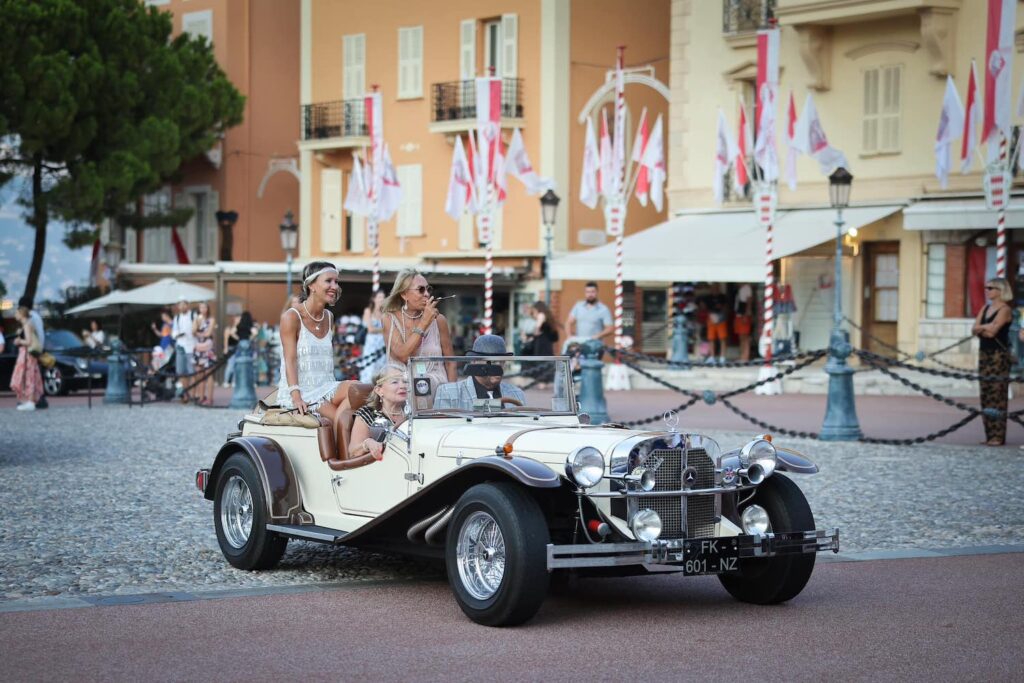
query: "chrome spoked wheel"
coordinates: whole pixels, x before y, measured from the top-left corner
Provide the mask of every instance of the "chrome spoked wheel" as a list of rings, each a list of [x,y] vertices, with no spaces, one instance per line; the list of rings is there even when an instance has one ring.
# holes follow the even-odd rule
[[[42,371],[44,391],[46,395],[52,396],[56,396],[62,393],[63,387],[63,378],[60,368],[56,367],[47,368]]]
[[[238,549],[246,545],[252,532],[253,522],[253,503],[251,491],[241,476],[232,475],[224,487],[221,509],[221,525],[227,542],[234,548]]]
[[[500,587],[504,576],[506,559],[504,538],[496,520],[485,511],[476,511],[466,518],[459,531],[456,554],[460,579],[467,592],[478,600],[486,600],[494,596]]]

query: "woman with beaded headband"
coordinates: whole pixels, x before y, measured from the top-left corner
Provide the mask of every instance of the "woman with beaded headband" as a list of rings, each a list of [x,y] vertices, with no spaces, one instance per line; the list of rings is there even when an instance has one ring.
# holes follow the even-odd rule
[[[382,320],[388,362],[404,365],[414,356],[454,356],[449,329],[445,316],[439,313],[435,299],[425,277],[413,268],[400,271],[389,295],[385,300],[382,308],[385,313]],[[418,409],[432,409],[433,398],[439,385],[457,380],[454,364],[450,363],[429,362],[420,367],[412,367],[413,376],[414,400]]]
[[[334,422],[347,392],[338,390],[340,383],[334,378],[333,317],[328,307],[337,303],[341,291],[338,282],[338,272],[334,265],[325,261],[313,261],[303,268],[301,301],[298,307],[290,307],[282,315],[280,323],[282,354],[278,399],[279,407],[296,410],[300,414],[316,412]]]

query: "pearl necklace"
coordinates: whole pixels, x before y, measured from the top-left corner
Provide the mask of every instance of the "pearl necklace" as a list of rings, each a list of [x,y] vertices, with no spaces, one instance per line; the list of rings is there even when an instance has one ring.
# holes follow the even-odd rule
[[[407,306],[403,305],[402,309],[401,309],[403,316],[411,320],[415,320],[423,317],[424,312],[422,311],[417,315],[413,316],[407,312]]]
[[[302,306],[310,320],[316,323],[315,328],[319,333],[321,327],[320,322],[321,324],[326,315],[326,308],[323,310],[319,319],[315,318],[308,310],[305,301],[302,301]]]

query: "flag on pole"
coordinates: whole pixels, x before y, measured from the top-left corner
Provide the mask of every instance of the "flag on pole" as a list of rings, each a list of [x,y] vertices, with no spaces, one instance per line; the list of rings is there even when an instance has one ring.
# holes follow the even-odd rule
[[[797,171],[796,164],[800,151],[795,145],[795,130],[798,119],[793,92],[791,91],[789,97],[786,122],[787,122],[786,142],[787,148],[785,173],[788,186],[792,190],[796,190],[797,186]]]
[[[738,192],[742,193],[744,187],[748,184],[749,180],[746,164],[750,147],[750,129],[747,119],[744,105],[740,102],[739,115],[739,126],[737,154],[735,159],[734,180],[734,185]]]
[[[497,141],[497,151],[495,155],[494,172],[495,197],[497,205],[502,205],[507,197],[507,152],[503,140],[499,134]]]
[[[1017,0],[988,0],[988,8],[985,70],[985,91],[984,114],[981,140],[997,148],[999,143],[996,133],[1001,132],[1009,140],[1011,111],[1011,73],[1014,43],[1015,16]]]
[[[650,179],[650,198],[656,210],[660,212],[663,206],[664,186],[666,179],[666,170],[663,139],[663,124],[661,115],[659,115],[646,145],[641,162],[642,166],[641,170],[646,170]]]
[[[488,185],[494,181],[500,133],[501,88],[502,80],[496,77],[482,77],[476,79],[477,148],[478,157],[474,160],[480,172],[477,180],[484,185],[480,189],[481,197],[486,196]]]
[[[181,265],[187,265],[191,263],[187,252],[182,242],[175,226],[172,226],[171,238],[177,261]]]
[[[808,93],[803,110],[797,122],[794,133],[794,146],[801,152],[813,157],[818,161],[821,172],[826,175],[830,175],[833,171],[840,167],[851,171],[848,161],[843,152],[829,145],[819,117],[815,107],[812,95]]]
[[[650,180],[647,166],[643,164],[644,153],[649,139],[649,132],[647,126],[647,112],[646,107],[642,110],[640,121],[633,144],[631,160],[640,165],[637,172],[634,195],[642,206],[646,206],[650,190]]]
[[[381,93],[373,92],[364,96],[364,107],[371,147],[370,161],[373,174],[365,184],[366,193],[369,198],[379,197],[381,180],[381,168],[383,149],[383,125],[382,114],[383,110]]]
[[[358,154],[352,153],[353,160],[348,192],[343,207],[351,213],[366,216],[371,212],[371,204],[366,176]]]
[[[613,167],[614,161],[612,147],[607,117],[607,109],[602,109],[602,122],[600,138],[599,159],[600,157],[598,182],[601,194],[608,198],[613,196],[615,184]]]
[[[600,194],[599,167],[600,163],[600,156],[595,135],[592,118],[588,115],[582,169],[581,174],[579,199],[587,208],[594,209],[597,205]]]
[[[961,136],[961,150],[960,154],[961,168],[961,173],[965,174],[969,172],[972,164],[977,143],[977,126],[979,114],[979,105],[977,89],[976,65],[972,59],[967,88],[965,107],[965,114],[963,122],[963,130]]]
[[[719,108],[715,153],[713,179],[713,194],[715,202],[721,204],[724,200],[724,177],[730,165],[738,156],[736,143],[729,135],[728,129],[724,113]]]
[[[763,180],[774,181],[779,177],[779,166],[776,145],[776,107],[778,87],[779,67],[778,59],[780,30],[776,28],[759,31],[757,35],[757,74],[756,86],[757,98],[756,141],[754,149],[754,160],[761,170]]]
[[[377,219],[382,222],[390,220],[398,209],[402,194],[395,167],[394,168],[387,143],[383,147],[380,177],[380,192],[377,204]]]
[[[89,274],[89,285],[92,287],[97,287],[98,285],[100,270],[100,249],[101,245],[99,237],[97,237],[92,246]]]
[[[463,144],[461,136],[456,136],[451,167],[448,191],[445,204],[445,212],[455,220],[459,220],[467,208],[470,213],[476,213],[473,189],[473,177]]]
[[[951,75],[948,75],[945,92],[935,144],[936,160],[936,174],[943,189],[947,187],[951,164],[950,153],[952,142],[961,131],[963,126],[964,112],[962,105]]]
[[[507,172],[524,184],[529,195],[537,194],[552,186],[552,181],[547,178],[540,177],[533,168],[528,157],[520,130],[516,128],[513,133],[507,152],[506,167]]]

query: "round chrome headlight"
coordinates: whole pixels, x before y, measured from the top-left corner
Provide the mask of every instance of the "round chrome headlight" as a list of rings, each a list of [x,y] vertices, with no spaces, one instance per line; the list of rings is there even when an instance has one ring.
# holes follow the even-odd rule
[[[82,358],[78,358],[75,360],[75,364],[78,369],[82,371],[87,371],[89,367],[89,363],[87,359]]]
[[[577,449],[569,454],[566,463],[566,475],[580,487],[585,489],[593,486],[600,482],[604,474],[605,464],[603,456],[599,450],[593,447],[587,446]]]
[[[659,515],[654,511],[650,509],[642,509],[635,514],[630,521],[630,528],[637,540],[647,542],[651,542],[655,540],[660,536],[662,529],[662,523]]]
[[[762,507],[755,504],[751,504],[742,511],[741,520],[744,531],[749,534],[756,535],[764,535],[770,527],[770,521],[766,510]]]
[[[759,465],[763,473],[763,477],[769,477],[774,471],[777,460],[777,453],[776,449],[772,443],[763,439],[755,439],[744,446],[740,455],[742,464],[749,468],[754,465]]]

